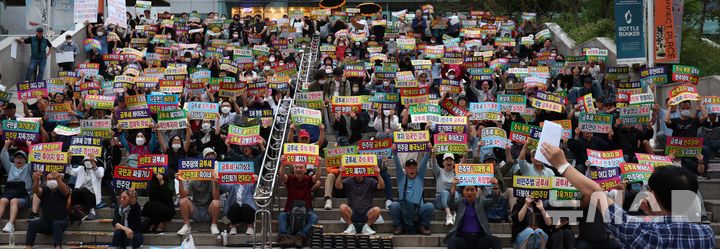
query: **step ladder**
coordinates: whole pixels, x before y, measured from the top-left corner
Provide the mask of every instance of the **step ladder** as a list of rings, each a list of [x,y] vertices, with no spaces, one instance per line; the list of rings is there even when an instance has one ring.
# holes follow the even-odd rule
[[[264,157],[259,174],[254,197],[258,209],[255,214],[255,224],[259,223],[253,235],[253,249],[257,246],[260,248],[272,248],[271,214],[277,180],[278,170],[282,170],[281,165],[281,157],[283,145],[287,135],[292,135],[287,133],[288,121],[290,118],[290,110],[294,105],[294,97],[299,88],[309,81],[318,57],[320,40],[318,36],[313,37],[308,51],[304,52],[301,57],[298,72],[294,80],[294,92],[288,93],[290,98],[283,98],[278,105],[278,109],[275,113]],[[259,236],[259,245],[258,240],[257,236]]]

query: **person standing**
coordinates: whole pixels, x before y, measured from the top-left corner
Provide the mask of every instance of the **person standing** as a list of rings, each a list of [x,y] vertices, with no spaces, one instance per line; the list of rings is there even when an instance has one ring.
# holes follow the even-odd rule
[[[17,37],[15,41],[21,44],[31,44],[31,54],[30,63],[25,75],[25,80],[28,81],[32,80],[37,81],[43,80],[43,77],[48,55],[52,49],[52,46],[50,42],[47,38],[43,37],[44,31],[42,28],[37,28],[35,36],[23,39]]]
[[[72,40],[72,36],[70,35],[66,35],[66,42],[65,42],[58,46],[57,50],[60,52],[72,52],[74,57],[78,55],[79,49],[77,45]],[[58,63],[58,66],[64,71],[73,71],[74,67],[74,61],[72,62],[68,62]]]

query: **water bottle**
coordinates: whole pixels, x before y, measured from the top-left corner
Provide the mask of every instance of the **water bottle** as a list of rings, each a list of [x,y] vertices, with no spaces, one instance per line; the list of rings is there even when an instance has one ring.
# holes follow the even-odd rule
[[[9,236],[8,240],[9,244],[10,247],[14,247],[15,245],[15,240],[14,231],[11,231],[9,235]]]
[[[228,235],[227,230],[224,230],[221,235],[222,235],[222,245],[224,246],[228,245]]]

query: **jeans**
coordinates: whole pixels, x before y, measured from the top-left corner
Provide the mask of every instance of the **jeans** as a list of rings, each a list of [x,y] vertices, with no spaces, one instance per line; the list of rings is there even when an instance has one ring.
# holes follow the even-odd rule
[[[42,80],[44,76],[44,72],[46,64],[47,59],[46,58],[40,59],[30,58],[30,63],[25,75],[25,80],[28,81],[32,80],[37,81],[38,81]]]
[[[392,191],[392,183],[390,173],[389,175],[388,170],[386,167],[385,169],[381,169],[380,175],[383,180],[386,184],[386,186],[384,189],[386,200],[393,200]]]
[[[656,147],[664,150],[666,146],[666,141],[667,135],[662,131],[661,131],[656,134],[655,143]]]
[[[67,220],[47,221],[41,218],[34,220],[30,221],[28,227],[26,236],[26,240],[25,244],[30,246],[34,245],[37,233],[49,234],[53,234],[53,242],[54,246],[61,246],[65,230],[69,224]]]
[[[537,248],[537,249],[541,248],[543,241],[548,241],[548,235],[541,229],[533,229],[528,227],[522,231],[517,235],[514,247],[519,249],[527,240],[527,247],[525,248],[532,249]]]
[[[318,220],[317,214],[313,211],[308,211],[308,218],[306,223],[302,230],[296,234],[303,237],[307,237],[310,233],[313,225],[317,224]],[[281,212],[278,217],[279,234],[289,234],[288,229],[288,220],[290,216],[288,212]]]
[[[562,230],[558,230],[551,234],[550,239],[551,244],[551,248],[556,249],[569,249],[574,248],[575,244],[575,237],[573,234],[572,230],[568,229],[560,229]]]
[[[704,140],[704,144],[702,150],[702,154],[704,158],[703,161],[705,168],[703,174],[706,175],[707,173],[708,168],[708,164],[711,158],[715,156],[716,154],[720,149],[720,140]]]
[[[419,209],[420,217],[419,221],[421,226],[425,227],[429,227],[431,222],[434,210],[433,204],[429,203],[425,203],[421,205]],[[394,202],[390,205],[389,209],[393,222],[393,226],[396,228],[403,226],[403,221],[401,208],[401,204],[398,202]]]
[[[439,190],[436,195],[436,199],[434,204],[435,208],[439,210],[444,209],[448,207],[448,205],[447,205],[450,194],[449,190]],[[456,191],[454,194],[456,200],[460,198],[460,196]]]
[[[138,248],[142,246],[144,239],[142,233],[139,231],[133,231],[133,239],[128,239],[127,236],[124,231],[120,230],[115,230],[115,231],[113,235],[111,246],[121,248],[125,248],[128,246],[132,246],[132,248]]]
[[[601,241],[596,241],[584,240],[580,239],[576,242],[575,248],[580,249],[618,249],[622,247],[614,240],[610,239],[609,239]]]

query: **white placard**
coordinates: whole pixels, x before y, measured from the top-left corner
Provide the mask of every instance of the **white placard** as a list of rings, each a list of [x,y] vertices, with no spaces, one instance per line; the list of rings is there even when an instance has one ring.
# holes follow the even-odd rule
[[[83,23],[87,21],[92,23],[97,22],[98,2],[97,0],[74,0],[74,23]]]
[[[540,147],[544,143],[554,146],[559,146],[562,135],[562,126],[558,124],[554,123],[550,121],[545,121],[541,132],[538,144],[538,148],[534,156],[535,159],[544,163],[550,165],[550,164],[543,154],[542,155]]]
[[[70,51],[66,51],[68,52],[57,52],[56,55],[56,63],[74,62],[74,53]]]
[[[127,28],[126,4],[126,0],[108,0],[108,16],[106,24],[115,24],[120,27]]]

